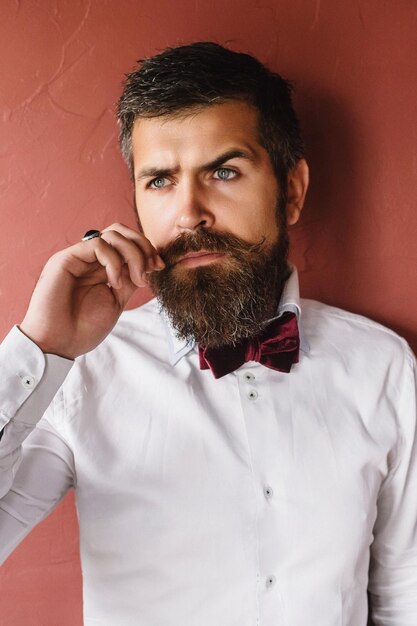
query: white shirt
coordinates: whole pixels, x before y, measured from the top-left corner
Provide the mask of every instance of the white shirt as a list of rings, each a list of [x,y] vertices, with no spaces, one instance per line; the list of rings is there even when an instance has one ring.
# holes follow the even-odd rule
[[[406,343],[391,331],[367,319],[313,301],[299,300],[297,276],[294,270],[286,286],[279,310],[300,310],[303,341],[299,363],[287,375],[252,362],[219,380],[199,368],[197,350],[172,338],[154,300],[140,308],[123,313],[114,330],[99,347],[74,362],[43,353],[15,327],[0,346],[0,427],[5,427],[0,449],[0,550],[3,559],[39,520],[43,519],[71,487],[75,487],[79,519],[84,593],[84,624],[92,626],[366,626],[368,573],[376,626],[417,626],[417,542],[416,391],[414,359]]]

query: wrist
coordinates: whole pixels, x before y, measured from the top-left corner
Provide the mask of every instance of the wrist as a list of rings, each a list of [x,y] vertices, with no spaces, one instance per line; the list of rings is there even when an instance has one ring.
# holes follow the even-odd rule
[[[24,326],[24,322],[21,324],[17,324],[17,326],[21,332],[41,350],[45,354],[51,354],[70,360],[74,360],[76,355],[72,355],[69,350],[65,350],[53,345],[47,341],[43,341],[38,338],[29,330]]]

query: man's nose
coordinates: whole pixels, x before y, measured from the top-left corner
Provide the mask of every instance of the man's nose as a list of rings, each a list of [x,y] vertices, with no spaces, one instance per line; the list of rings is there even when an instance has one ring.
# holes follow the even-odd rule
[[[201,227],[208,228],[212,226],[214,222],[214,216],[208,205],[207,190],[203,189],[201,184],[197,181],[188,180],[190,181],[184,181],[178,185],[176,197],[177,208],[176,209],[176,223],[177,229],[181,232],[189,230],[194,230]]]

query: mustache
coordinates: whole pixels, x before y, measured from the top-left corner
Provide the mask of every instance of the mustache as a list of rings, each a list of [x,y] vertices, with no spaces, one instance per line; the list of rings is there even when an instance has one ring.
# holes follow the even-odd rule
[[[214,252],[227,253],[238,258],[242,258],[242,255],[252,254],[260,252],[265,241],[265,236],[261,241],[254,243],[249,243],[234,235],[228,233],[224,233],[200,229],[196,231],[182,233],[174,240],[169,244],[158,251],[165,264],[165,269],[168,269],[177,263],[186,253],[205,251]]]

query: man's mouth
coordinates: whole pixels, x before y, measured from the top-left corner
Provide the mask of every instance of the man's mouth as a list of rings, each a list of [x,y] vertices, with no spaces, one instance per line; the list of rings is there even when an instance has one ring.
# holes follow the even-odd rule
[[[197,252],[190,252],[181,257],[175,264],[184,267],[195,267],[209,264],[217,260],[225,255],[225,252],[220,252],[204,250],[201,250]]]

